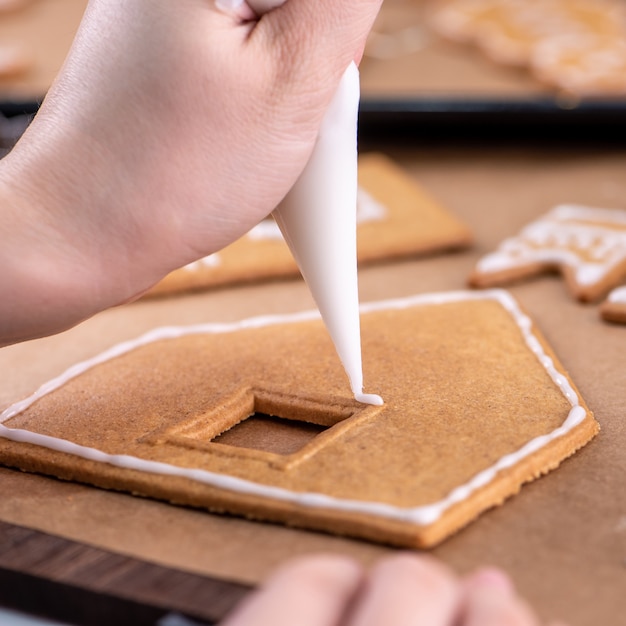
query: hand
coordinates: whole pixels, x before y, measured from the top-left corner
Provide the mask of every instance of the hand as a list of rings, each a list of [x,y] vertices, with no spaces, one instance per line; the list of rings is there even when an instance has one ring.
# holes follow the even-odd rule
[[[366,575],[355,562],[342,557],[316,556],[293,561],[280,569],[225,620],[221,626],[366,626],[537,626],[539,622],[527,604],[517,596],[512,584],[504,573],[494,568],[484,568],[461,580],[441,563],[429,557],[402,554],[383,559]]]
[[[107,307],[133,299],[173,269],[224,247],[270,213],[291,187],[308,159],[326,108],[346,67],[361,49],[382,0],[294,0],[254,21],[220,11],[211,0],[91,0],[68,58],[33,123],[10,154],[0,162],[0,234],[4,243],[0,254],[2,302],[0,306],[0,344],[60,331]]]

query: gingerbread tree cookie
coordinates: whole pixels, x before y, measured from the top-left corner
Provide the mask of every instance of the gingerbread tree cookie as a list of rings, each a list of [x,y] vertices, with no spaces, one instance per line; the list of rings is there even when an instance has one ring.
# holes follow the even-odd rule
[[[610,292],[606,300],[600,305],[600,313],[603,319],[613,322],[626,324],[626,286],[622,286],[616,288]]]
[[[569,290],[573,296],[581,301],[594,301],[603,296],[626,275],[626,210],[594,208],[577,205],[559,205],[542,217],[529,224],[516,236],[505,240],[496,250],[480,259],[469,279],[471,286],[486,287],[505,284],[544,273],[558,271],[564,276]]]

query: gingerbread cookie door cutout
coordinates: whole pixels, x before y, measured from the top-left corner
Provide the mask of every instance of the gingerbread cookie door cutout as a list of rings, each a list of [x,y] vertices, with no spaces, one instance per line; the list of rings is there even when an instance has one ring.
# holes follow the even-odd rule
[[[553,469],[597,434],[598,425],[555,355],[513,298],[505,291],[466,291],[422,295],[361,306],[365,381],[384,394],[385,406],[365,406],[353,400],[346,377],[316,312],[254,318],[236,323],[158,329],[75,366],[22,401],[16,402],[0,416],[0,462],[9,466],[196,507],[403,546],[426,547],[434,545],[517,492],[523,484]],[[266,435],[271,429],[262,415],[278,415],[278,422],[309,423],[313,431],[293,447],[251,447],[238,429],[259,421]]]
[[[242,386],[225,396],[217,398],[214,406],[206,412],[166,427],[159,427],[140,440],[155,445],[171,445],[190,450],[196,450],[226,458],[259,461],[273,468],[287,470],[312,457],[316,453],[362,420],[370,419],[381,410],[372,405],[356,404],[341,397],[321,399],[282,393],[256,387]]]

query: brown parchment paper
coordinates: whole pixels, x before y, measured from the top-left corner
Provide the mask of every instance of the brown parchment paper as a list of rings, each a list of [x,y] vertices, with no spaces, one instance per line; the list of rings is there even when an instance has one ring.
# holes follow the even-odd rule
[[[601,322],[597,305],[582,305],[570,299],[560,278],[545,277],[510,288],[552,345],[603,428],[599,436],[554,472],[525,487],[522,492],[433,551],[461,573],[486,562],[505,567],[544,618],[560,617],[573,626],[620,625],[626,611],[626,327]],[[368,301],[425,292],[464,288],[466,277],[478,257],[558,202],[574,202],[626,208],[626,150],[441,149],[417,147],[387,151],[439,200],[473,228],[477,244],[467,252],[364,268],[360,274],[361,300]],[[346,553],[368,564],[390,550],[373,544],[209,514],[0,468],[0,520],[20,524],[165,565],[254,584],[277,564],[292,556],[320,551]],[[64,334],[0,349],[0,410],[72,364],[157,325],[225,321],[266,313],[287,312],[310,308],[314,305],[303,281],[295,280],[132,304],[103,313]],[[433,40],[417,65],[416,58],[396,60],[394,64],[366,58],[362,65],[363,93],[391,95],[422,90],[464,92],[478,85],[509,93],[527,93],[537,88],[521,75],[491,65],[465,49],[460,56],[447,44]],[[36,0],[25,14],[0,17],[0,37],[42,42],[43,50],[54,49],[48,64],[19,83],[0,83],[0,97],[40,95],[59,65],[70,38],[84,6],[83,0]],[[409,2],[387,0],[385,7]],[[53,38],[46,47],[43,37]]]
[[[441,545],[433,552],[461,572],[487,562],[505,567],[545,618],[560,616],[574,626],[617,625],[625,612],[624,582],[626,578],[626,326],[611,325],[600,320],[597,305],[582,305],[570,299],[560,278],[548,276],[510,288],[547,337],[603,428],[599,436],[554,472],[525,487],[521,493]],[[477,239],[474,248],[466,252],[365,268],[360,273],[361,300],[368,301],[424,292],[464,288],[466,278],[477,257],[556,203],[568,201],[621,208],[626,206],[626,151],[578,150],[421,150],[407,149],[390,152],[426,189],[471,226]],[[209,514],[3,469],[0,473],[0,518],[166,565],[250,583],[260,580],[273,566],[292,556],[319,551],[346,553],[368,564],[389,550],[376,545]],[[295,280],[137,303],[107,311],[63,334],[10,347],[0,350],[0,408],[4,408],[71,364],[157,325],[232,320],[259,314],[294,311],[314,306],[303,281]]]

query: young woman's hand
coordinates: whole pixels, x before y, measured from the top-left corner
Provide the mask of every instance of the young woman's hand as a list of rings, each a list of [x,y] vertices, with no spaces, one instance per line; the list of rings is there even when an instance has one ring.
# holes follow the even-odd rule
[[[461,580],[443,564],[433,558],[406,553],[384,558],[367,573],[350,559],[334,556],[313,556],[293,561],[281,568],[222,622],[221,626],[386,626],[539,626],[539,621],[527,604],[517,594],[509,578],[500,569],[483,568]]]
[[[292,0],[256,20],[251,12],[227,13],[208,0],[91,0],[68,58],[32,124],[11,153],[0,162],[0,268],[0,345],[60,331],[103,309],[138,296],[172,269],[225,247],[269,214],[291,187],[306,164],[326,108],[347,65],[359,54],[382,0]]]

